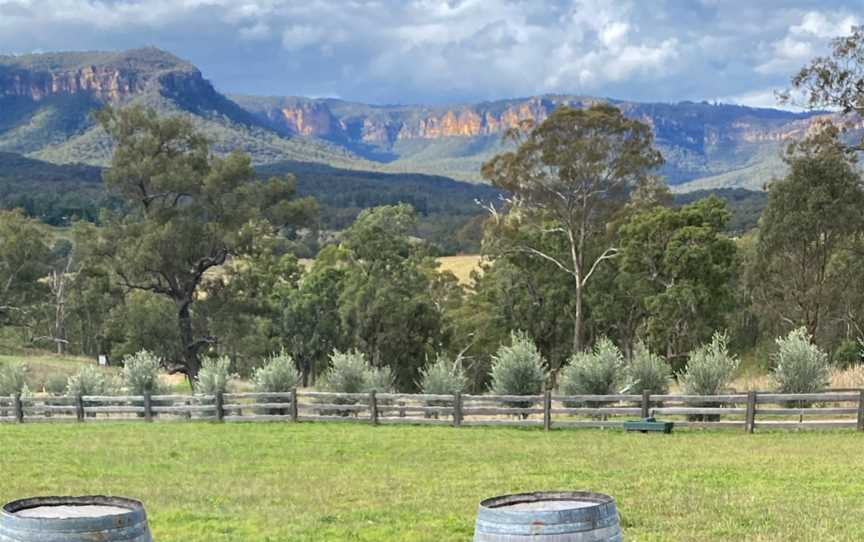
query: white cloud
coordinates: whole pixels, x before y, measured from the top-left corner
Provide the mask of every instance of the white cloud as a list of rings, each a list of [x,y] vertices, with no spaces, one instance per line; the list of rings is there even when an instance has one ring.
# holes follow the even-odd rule
[[[627,22],[617,21],[607,25],[601,30],[600,35],[601,42],[607,47],[611,49],[619,49],[627,40],[627,35],[630,29],[630,25]]]
[[[282,35],[282,44],[287,50],[292,51],[298,50],[313,45],[319,44],[325,39],[325,29],[309,25],[294,25],[285,29]]]
[[[777,108],[779,104],[776,93],[782,89],[768,88],[770,89],[762,89],[749,92],[734,96],[729,96],[717,98],[714,101],[759,108]]]
[[[266,23],[258,22],[251,26],[240,28],[239,33],[240,37],[247,40],[260,40],[269,38],[272,34],[270,27]]]
[[[859,24],[857,16],[849,15],[835,14],[833,17],[822,12],[813,11],[805,14],[800,24],[790,27],[790,34],[797,35],[810,35],[822,39],[828,39],[843,35],[849,34],[852,27]]]
[[[667,0],[652,2],[629,0],[222,0],[0,0],[0,50],[118,49],[150,44],[166,47],[197,64],[224,90],[272,94],[338,94],[350,99],[377,101],[456,101],[500,98],[551,92],[571,92],[637,99],[674,101],[719,96],[736,96],[762,106],[758,94],[769,88],[782,88],[792,73],[811,58],[826,51],[827,41],[859,21],[859,0],[787,0],[782,7],[752,0]]]
[[[824,12],[810,11],[801,16],[799,23],[791,25],[785,35],[772,43],[773,56],[755,68],[760,73],[776,73],[789,72],[799,67],[818,54],[825,51],[829,40],[836,37],[849,34],[852,27],[858,25],[858,19],[854,16],[839,12]]]

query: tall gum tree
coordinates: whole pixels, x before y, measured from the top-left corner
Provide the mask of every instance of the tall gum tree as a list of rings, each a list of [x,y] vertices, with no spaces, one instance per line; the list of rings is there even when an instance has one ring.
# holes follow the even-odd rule
[[[632,189],[651,180],[651,171],[663,163],[662,155],[653,147],[652,129],[641,121],[626,118],[619,109],[609,104],[596,104],[587,109],[559,108],[526,136],[522,130],[507,134],[519,144],[517,149],[499,155],[483,165],[482,172],[486,179],[509,194],[502,211],[489,207],[492,214],[491,250],[500,254],[522,252],[548,261],[572,279],[574,300],[573,321],[573,351],[583,350],[584,298],[589,282],[601,263],[619,255],[610,232],[617,215],[625,208]],[[563,250],[556,252],[546,250],[550,236],[557,239]]]
[[[201,351],[215,340],[200,326],[195,325],[192,309],[204,274],[235,256],[241,256],[252,247],[256,237],[276,234],[280,228],[305,223],[317,210],[313,200],[296,197],[293,177],[273,178],[266,181],[257,179],[248,155],[236,152],[222,158],[211,155],[207,139],[196,131],[190,120],[184,117],[159,117],[155,111],[138,107],[123,109],[108,108],[98,113],[98,120],[116,144],[111,165],[104,175],[108,188],[122,198],[126,205],[125,213],[114,214],[100,231],[100,245],[111,269],[126,289],[147,291],[170,299],[175,306],[183,356],[172,369],[185,374],[191,381],[198,378]]]
[[[845,252],[858,249],[864,226],[861,210],[864,206],[864,190],[855,155],[840,139],[838,128],[831,124],[816,126],[809,137],[788,147],[786,161],[789,165],[789,173],[785,178],[772,182],[768,189],[768,204],[761,217],[755,272],[759,287],[754,293],[757,302],[773,317],[783,322],[790,328],[805,326],[810,337],[817,337],[838,298],[842,296],[847,278],[837,274],[836,260]]]

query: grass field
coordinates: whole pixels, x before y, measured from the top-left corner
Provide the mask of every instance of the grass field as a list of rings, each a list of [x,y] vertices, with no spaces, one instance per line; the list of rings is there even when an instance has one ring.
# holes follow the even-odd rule
[[[51,375],[62,375],[67,378],[79,371],[82,366],[95,363],[92,359],[73,356],[58,356],[46,353],[29,352],[25,355],[12,355],[0,354],[0,366],[8,364],[23,363],[25,367],[25,377],[28,385],[32,391],[40,391]],[[118,368],[103,368],[103,372],[108,376],[118,373]]]
[[[479,265],[481,258],[479,255],[460,255],[458,256],[447,256],[438,258],[441,271],[450,271],[457,277],[462,284],[469,285],[472,283],[470,274],[475,270],[479,269]]]
[[[471,274],[474,270],[478,270],[481,259],[480,255],[474,254],[472,255],[445,256],[437,258],[440,265],[439,271],[450,271],[457,277],[462,284],[469,285],[472,283]],[[314,260],[308,259],[301,259],[299,263],[308,268],[313,264]]]
[[[610,493],[617,498],[627,541],[854,541],[864,539],[863,435],[850,432],[787,433],[681,432],[669,436],[593,430],[543,431],[497,428],[372,427],[329,423],[307,424],[227,425],[205,424],[118,424],[13,425],[0,427],[1,500],[48,494],[110,493],[141,498],[148,508],[154,539],[160,542],[185,541],[468,541],[471,537],[476,506],[480,498],[511,492],[544,489],[588,489]]]

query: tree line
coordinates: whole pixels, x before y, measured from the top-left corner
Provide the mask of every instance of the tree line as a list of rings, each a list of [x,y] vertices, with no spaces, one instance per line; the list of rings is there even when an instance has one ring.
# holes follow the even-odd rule
[[[334,351],[360,351],[372,367],[390,370],[397,390],[416,390],[427,366],[443,354],[459,360],[473,389],[481,389],[489,382],[494,353],[516,331],[536,344],[553,382],[569,359],[604,341],[614,342],[628,360],[639,347],[658,353],[677,371],[686,365],[689,354],[721,330],[728,330],[729,345],[738,351],[768,349],[776,336],[801,328],[839,363],[858,363],[864,328],[864,288],[858,270],[864,257],[864,190],[856,159],[861,146],[846,144],[840,127],[816,122],[803,140],[789,144],[785,156],[789,173],[768,185],[767,206],[755,231],[736,238],[726,233],[731,214],[725,202],[713,196],[677,207],[655,171],[663,163],[649,126],[604,103],[580,110],[561,108],[536,127],[528,122],[507,134],[514,146],[483,165],[483,176],[507,196],[487,204],[489,214],[482,226],[482,265],[467,286],[439,266],[432,246],[416,237],[417,215],[412,206],[401,204],[370,208],[320,250],[313,262],[300,262],[295,249],[319,211],[315,200],[298,197],[291,175],[259,181],[247,155],[237,152],[223,158],[212,155],[207,141],[185,118],[160,116],[145,108],[105,109],[98,118],[116,144],[111,166],[105,173],[106,186],[124,205],[103,210],[98,225],[78,222],[63,239],[52,240],[41,226],[15,210],[0,215],[0,317],[5,328],[18,330],[31,343],[54,343],[58,351],[120,358],[146,348],[164,361],[166,368],[197,380],[204,359],[226,356],[238,373],[252,375],[257,361],[282,350],[289,352],[306,386],[326,372]],[[818,106],[838,106],[862,114],[864,31],[856,29],[851,37],[836,40],[832,57],[814,61],[792,81]]]

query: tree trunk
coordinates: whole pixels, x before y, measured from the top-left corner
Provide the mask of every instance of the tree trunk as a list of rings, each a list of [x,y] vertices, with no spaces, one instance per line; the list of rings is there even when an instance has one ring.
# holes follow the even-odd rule
[[[583,313],[583,305],[582,286],[577,284],[576,290],[575,309],[573,339],[573,353],[577,353],[583,351],[583,322],[584,318]]]
[[[185,373],[191,384],[197,380],[200,369],[200,362],[198,354],[199,347],[194,338],[190,308],[191,300],[183,300],[178,303],[178,321],[180,334],[183,350],[183,363],[185,367]]]

